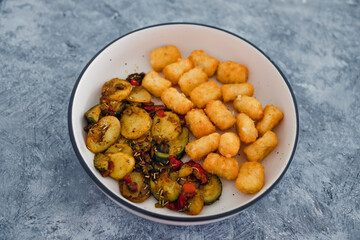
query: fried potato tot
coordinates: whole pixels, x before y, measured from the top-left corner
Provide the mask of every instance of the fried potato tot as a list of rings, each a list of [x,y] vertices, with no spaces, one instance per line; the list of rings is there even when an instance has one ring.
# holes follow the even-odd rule
[[[236,120],[234,116],[232,114],[223,103],[219,100],[212,100],[206,105],[205,110],[206,114],[215,125],[215,126],[221,130],[225,130],[230,128],[235,124]]]
[[[170,109],[179,114],[184,115],[190,110],[194,107],[193,103],[188,99],[183,94],[179,92],[174,88],[171,87],[167,89],[162,93],[161,98],[162,102]]]
[[[220,138],[219,146],[218,150],[220,153],[222,155],[229,158],[234,156],[237,155],[240,149],[240,139],[235,133],[231,132],[227,132],[227,133],[222,134]]]
[[[172,45],[168,45],[166,46],[160,47],[153,50],[150,54],[150,64],[154,70],[158,72],[160,71],[166,66],[177,61],[177,59],[181,58],[181,54],[179,50],[176,46]]]
[[[231,84],[225,84],[221,86],[222,97],[224,102],[227,102],[235,100],[238,95],[240,95],[253,96],[254,90],[254,88],[252,84],[245,82],[247,83]]]
[[[186,114],[185,118],[186,122],[190,129],[192,133],[196,138],[200,138],[209,134],[215,132],[216,128],[215,127],[202,109],[192,109]]]
[[[204,108],[209,101],[213,100],[217,100],[221,98],[221,90],[219,86],[213,81],[209,81],[204,83],[203,83],[196,87],[191,91],[190,96],[191,101],[195,104],[196,107],[200,108]]]
[[[257,138],[258,136],[258,132],[252,119],[244,113],[238,113],[236,117],[236,128],[242,142],[246,143],[246,144],[254,142]]]
[[[228,158],[220,155],[216,153],[210,153],[205,159],[203,164],[203,168],[208,172],[210,173],[229,180],[234,180],[237,178],[239,169],[238,163],[236,159],[232,158]]]
[[[244,148],[244,152],[247,157],[248,161],[255,161],[260,162],[268,155],[269,155],[272,150],[276,147],[278,143],[276,134],[275,133],[271,131],[267,131],[264,135],[256,140],[256,141],[249,145]]]
[[[160,76],[157,72],[152,70],[153,71],[151,71],[147,73],[142,81],[142,86],[147,90],[154,96],[156,97],[160,97],[163,91],[168,88],[171,87],[171,82]]]
[[[264,115],[262,119],[258,122],[257,121],[256,127],[261,136],[262,135],[266,132],[271,130],[282,120],[284,115],[283,114],[277,107],[274,107],[274,105],[266,105],[264,109]]]
[[[263,166],[260,163],[256,162],[244,162],[240,167],[238,176],[235,183],[238,190],[244,193],[251,194],[257,193],[257,192],[261,190],[264,184],[265,170]]]
[[[165,68],[161,71],[164,73],[165,78],[171,82],[173,84],[171,85],[176,85],[178,82],[180,78],[183,73],[187,72],[193,68],[193,65],[191,61],[187,58],[181,58],[183,59],[178,59],[177,62],[172,63],[164,67]]]
[[[190,156],[192,160],[197,161],[201,159],[207,155],[208,154],[217,150],[219,145],[220,138],[220,134],[215,132],[209,135],[200,138],[187,144],[186,148],[185,149],[186,153]]]
[[[256,120],[260,120],[263,116],[263,110],[262,105],[256,98],[247,96],[245,95],[238,95],[235,100],[234,99],[233,105],[236,110],[241,113],[245,113],[252,119],[256,121]]]
[[[243,65],[230,61],[226,61],[224,62],[220,62],[217,69],[217,74],[216,76],[217,80],[225,84],[232,83],[242,83],[247,81],[248,77],[248,69]]]
[[[196,87],[205,82],[208,81],[208,77],[206,73],[199,67],[195,67],[182,75],[179,80],[178,83],[182,92],[187,96],[189,96],[191,91]]]
[[[219,62],[217,59],[207,54],[202,50],[194,50],[190,55],[188,58],[191,60],[194,66],[199,66],[207,75],[209,77],[213,76],[218,66]]]

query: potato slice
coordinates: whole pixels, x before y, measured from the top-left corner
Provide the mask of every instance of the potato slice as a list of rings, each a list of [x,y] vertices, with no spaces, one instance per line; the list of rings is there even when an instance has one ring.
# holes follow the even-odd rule
[[[126,153],[120,152],[116,152],[118,153],[112,153],[108,154],[109,158],[109,161],[113,162],[114,166],[113,170],[112,171],[109,175],[111,177],[116,180],[120,180],[122,179],[134,169],[135,165],[135,161],[134,157]]]
[[[128,184],[123,180],[119,182],[119,186],[121,194],[127,199],[133,202],[137,203],[145,201],[150,196],[149,185],[146,181],[145,178],[142,173],[134,171],[128,175],[128,176],[131,181],[135,184],[136,188],[134,189],[129,188]]]
[[[106,153],[111,153],[122,152],[127,153],[131,155],[133,155],[133,153],[132,149],[128,144],[122,143],[116,143],[112,145],[106,150],[105,154]]]
[[[128,107],[124,110],[120,120],[121,124],[121,135],[126,138],[129,139],[135,139],[139,138],[145,134],[150,130],[151,124],[151,118],[147,112],[143,109],[133,106],[129,106],[131,107]]]
[[[106,116],[102,118],[96,123],[91,127],[88,133],[86,141],[87,148],[91,151],[95,153],[103,152],[117,140],[120,134],[120,123],[118,119],[116,117],[112,116]]]
[[[127,98],[127,100],[131,102],[144,103],[149,103],[151,100],[151,95],[144,87],[140,86],[133,88],[131,92]]]
[[[167,111],[165,112],[164,113],[164,117],[155,116],[153,121],[151,130],[152,134],[154,137],[158,137],[162,139],[170,141],[174,140],[178,137],[181,132],[181,123],[179,118],[178,115],[172,112],[168,111]]]
[[[116,78],[115,78],[103,84],[102,93],[102,97],[109,100],[120,101],[126,99],[127,97],[130,93],[132,89],[131,85],[128,81]]]
[[[189,215],[197,215],[200,213],[204,206],[204,198],[198,189],[197,191],[196,189],[196,194],[191,198],[188,200],[188,204],[187,207],[184,212]]]

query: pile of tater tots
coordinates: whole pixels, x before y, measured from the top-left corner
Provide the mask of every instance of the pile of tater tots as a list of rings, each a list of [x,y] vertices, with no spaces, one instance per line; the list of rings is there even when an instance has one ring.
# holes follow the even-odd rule
[[[189,142],[186,148],[186,152],[193,161],[203,160],[203,168],[210,173],[229,180],[234,180],[238,190],[244,193],[253,194],[261,190],[264,184],[264,176],[265,172],[261,162],[278,144],[277,135],[271,130],[283,119],[283,113],[276,107],[272,105],[263,106],[257,99],[253,97],[254,89],[253,85],[247,82],[249,73],[247,67],[239,63],[231,61],[220,62],[212,56],[201,50],[194,50],[187,58],[183,58],[178,48],[172,44],[154,49],[150,55],[150,64],[153,70],[147,73],[142,82],[142,86],[148,90],[153,96],[161,98],[166,107],[181,115],[185,115],[186,124],[196,140]],[[243,151],[247,160],[239,168],[239,163],[234,157],[239,154],[241,144],[245,144]],[[233,102],[233,107],[237,112],[236,116],[224,103]],[[230,130],[235,124],[236,132]],[[208,80],[215,75],[216,80]],[[221,130],[222,134],[218,133],[217,129]]]

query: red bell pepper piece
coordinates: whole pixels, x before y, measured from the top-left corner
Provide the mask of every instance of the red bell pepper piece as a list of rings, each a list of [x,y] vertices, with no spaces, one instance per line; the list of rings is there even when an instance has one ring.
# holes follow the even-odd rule
[[[196,188],[194,183],[184,183],[182,187],[182,190],[185,196],[188,197],[192,197],[194,196],[196,192]]]
[[[164,112],[164,110],[160,110],[156,111],[156,113],[159,117],[163,117],[167,116]]]
[[[180,169],[180,168],[182,164],[183,163],[179,160],[177,160],[175,156],[171,155],[170,154],[169,159],[170,163],[173,169],[173,170],[177,171],[176,170]]]
[[[136,183],[135,183],[131,180],[129,175],[128,175],[122,179],[127,183],[127,185],[129,188],[131,192],[135,192],[137,191],[137,187]]]
[[[202,184],[206,183],[208,181],[208,177],[205,170],[202,167],[199,163],[196,163],[192,160],[191,160],[186,163],[187,164],[191,167],[195,168],[198,171],[198,175],[195,170],[194,174],[195,176],[195,177],[200,180]]]
[[[107,177],[113,170],[114,168],[114,163],[111,161],[109,161],[108,166],[108,170],[103,172],[100,172],[103,177]]]
[[[154,106],[144,106],[144,109],[148,111],[150,111],[154,110]]]
[[[117,114],[116,113],[114,109],[110,106],[108,106],[108,111],[107,109],[108,114],[113,115]]]
[[[131,85],[135,86],[139,86],[140,85],[139,82],[133,79],[133,80],[130,81]]]
[[[169,203],[165,205],[166,208],[176,211],[178,211],[182,209],[186,206],[187,197],[185,195],[181,194],[180,193],[179,197],[175,203]]]

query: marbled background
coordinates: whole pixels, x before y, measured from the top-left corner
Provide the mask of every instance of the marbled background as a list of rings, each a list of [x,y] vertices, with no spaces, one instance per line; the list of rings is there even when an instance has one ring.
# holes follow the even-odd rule
[[[244,1],[153,1],[107,0],[71,1],[20,0],[14,1],[0,0],[0,150],[0,239],[190,239],[360,239],[360,211],[359,206],[360,182],[360,98],[360,4],[358,0],[342,0]],[[300,118],[300,132],[298,148],[292,163],[281,182],[265,197],[235,217],[217,223],[201,226],[176,227],[154,223],[131,214],[115,204],[100,191],[82,169],[74,153],[68,136],[67,119],[67,108],[72,88],[83,67],[103,46],[127,32],[149,25],[173,21],[205,23],[231,31],[247,39],[259,47],[279,66],[290,81],[298,101]]]

